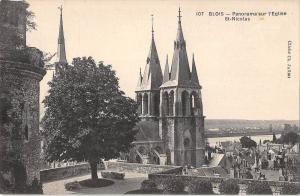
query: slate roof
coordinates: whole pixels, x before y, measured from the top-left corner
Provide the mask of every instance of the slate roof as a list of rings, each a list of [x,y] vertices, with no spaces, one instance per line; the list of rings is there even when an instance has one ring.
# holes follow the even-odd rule
[[[167,87],[180,86],[187,87],[185,86],[194,87],[200,87],[197,72],[195,62],[193,57],[192,69],[192,73],[190,70],[188,58],[186,48],[186,43],[184,39],[181,21],[180,10],[179,11],[179,16],[177,34],[176,39],[174,42],[174,50],[171,67],[169,81],[166,81],[166,78],[164,78],[164,83],[160,86],[163,87]],[[163,75],[167,75],[166,73]]]
[[[152,121],[142,121],[138,122],[135,128],[138,129],[138,132],[135,137],[136,139],[136,141],[161,141],[160,137],[159,136],[159,126],[158,122]]]
[[[152,35],[150,50],[148,56],[146,60],[146,64],[145,69],[143,75],[140,74],[140,75],[136,91],[153,90],[158,90],[162,83],[163,77],[159,59],[153,33]]]

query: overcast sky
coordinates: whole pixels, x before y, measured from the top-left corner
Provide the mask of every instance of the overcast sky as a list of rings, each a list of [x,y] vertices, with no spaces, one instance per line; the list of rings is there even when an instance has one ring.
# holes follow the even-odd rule
[[[200,1],[111,1],[81,0],[28,0],[31,9],[36,14],[37,31],[29,32],[27,38],[27,44],[38,48],[45,52],[56,53],[59,21],[59,13],[58,6],[63,5],[64,26],[67,58],[70,63],[73,57],[91,56],[97,61],[103,61],[107,64],[112,64],[120,80],[121,89],[129,96],[133,98],[140,67],[144,68],[151,41],[151,14],[154,15],[155,40],[162,68],[164,70],[166,55],[171,59],[173,54],[173,42],[176,36],[178,8],[179,3],[182,9],[182,23],[184,36],[186,40],[189,62],[194,52],[200,82],[203,88],[202,92],[205,116],[210,119],[220,118],[225,119],[299,119],[299,7],[296,0],[284,1],[210,1],[206,0]],[[246,11],[250,12],[259,11],[267,12],[272,11],[286,11],[288,16],[266,17],[253,17],[249,22],[226,22],[223,17],[213,17],[206,14],[210,11],[239,12]],[[52,72],[49,71],[41,83],[41,102],[47,94],[48,88],[47,82],[52,79]],[[292,41],[292,55],[291,78],[287,78],[288,40]],[[197,10],[206,12],[205,16],[196,16]],[[45,109],[41,108],[41,115]]]

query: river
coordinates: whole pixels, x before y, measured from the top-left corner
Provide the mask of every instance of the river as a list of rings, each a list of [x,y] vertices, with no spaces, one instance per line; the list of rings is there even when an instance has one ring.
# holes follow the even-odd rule
[[[235,136],[231,137],[223,137],[209,138],[207,139],[211,147],[212,146],[213,146],[219,143],[219,142],[230,141],[240,141],[238,140],[242,137],[240,136]],[[271,141],[273,137],[273,135],[259,135],[255,136],[250,136],[251,139],[258,143],[259,143],[259,141],[263,142],[265,140],[269,140]],[[277,134],[276,137],[277,138],[279,138],[281,134]]]

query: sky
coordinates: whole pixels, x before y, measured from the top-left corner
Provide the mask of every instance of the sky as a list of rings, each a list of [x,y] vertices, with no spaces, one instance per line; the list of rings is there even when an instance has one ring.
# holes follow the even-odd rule
[[[151,14],[154,14],[154,35],[163,72],[167,54],[171,60],[173,53],[173,43],[176,36],[179,4],[182,10],[182,24],[190,64],[194,52],[199,79],[202,86],[202,97],[204,109],[204,115],[209,119],[246,119],[267,120],[276,119],[299,120],[299,6],[297,0],[278,1],[280,0],[247,1],[230,0],[226,1],[216,0],[212,1],[206,0],[171,1],[167,0],[144,1],[130,0],[125,1],[91,0],[27,0],[30,4],[30,10],[35,13],[36,31],[28,32],[27,37],[27,45],[36,47],[43,51],[54,54],[57,49],[57,44],[59,21],[59,5],[63,6],[64,27],[67,57],[69,64],[74,57],[91,56],[97,61],[102,61],[106,64],[111,64],[120,79],[120,86],[127,96],[134,98],[140,68],[144,69],[151,39]],[[223,12],[227,13],[236,12],[259,12],[283,11],[287,12],[287,16],[257,17],[251,17],[250,21],[225,21],[223,17],[209,16],[207,12]],[[52,77],[52,71],[48,71],[40,85],[41,90],[40,101],[46,96],[49,88],[47,83]],[[291,52],[291,78],[287,77],[287,69],[288,41],[292,41]],[[205,16],[197,16],[196,12],[205,12]],[[41,103],[41,116],[44,112],[44,108]]]

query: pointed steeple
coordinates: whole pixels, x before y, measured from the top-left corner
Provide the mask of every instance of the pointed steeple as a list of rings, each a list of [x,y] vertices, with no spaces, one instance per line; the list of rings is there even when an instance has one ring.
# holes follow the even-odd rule
[[[163,83],[167,82],[168,80],[169,82],[170,76],[169,69],[168,58],[168,54],[166,57],[166,62],[164,72],[163,79]]]
[[[62,64],[60,65],[67,64],[66,54],[65,47],[65,41],[64,36],[63,23],[62,10],[63,10],[62,6],[59,7],[60,11],[60,18],[59,33],[58,40],[57,57],[57,63]]]
[[[176,40],[174,42],[174,50],[171,68],[170,80],[173,80],[172,84],[168,84],[168,86],[172,85],[172,86],[176,85],[177,86],[185,86],[189,84],[190,84],[190,71],[188,59],[186,49],[186,45],[183,34],[181,20],[182,16],[181,15],[181,10],[179,7],[178,14],[178,24]]]
[[[193,53],[192,62],[192,66],[191,79],[192,83],[196,85],[201,85],[199,83],[198,74],[197,76],[197,71],[195,63],[194,55]]]
[[[159,88],[162,83],[162,78],[163,78],[158,55],[154,38],[153,18],[153,15],[150,16],[152,16],[151,21],[152,19],[151,36],[151,42],[150,49],[146,62],[146,64],[144,72],[142,79],[142,82],[139,89],[142,90],[148,90],[159,89]]]
[[[181,15],[181,10],[179,6],[178,15],[178,29],[177,34],[176,41],[184,41],[183,33],[182,29],[181,20],[182,16]]]

